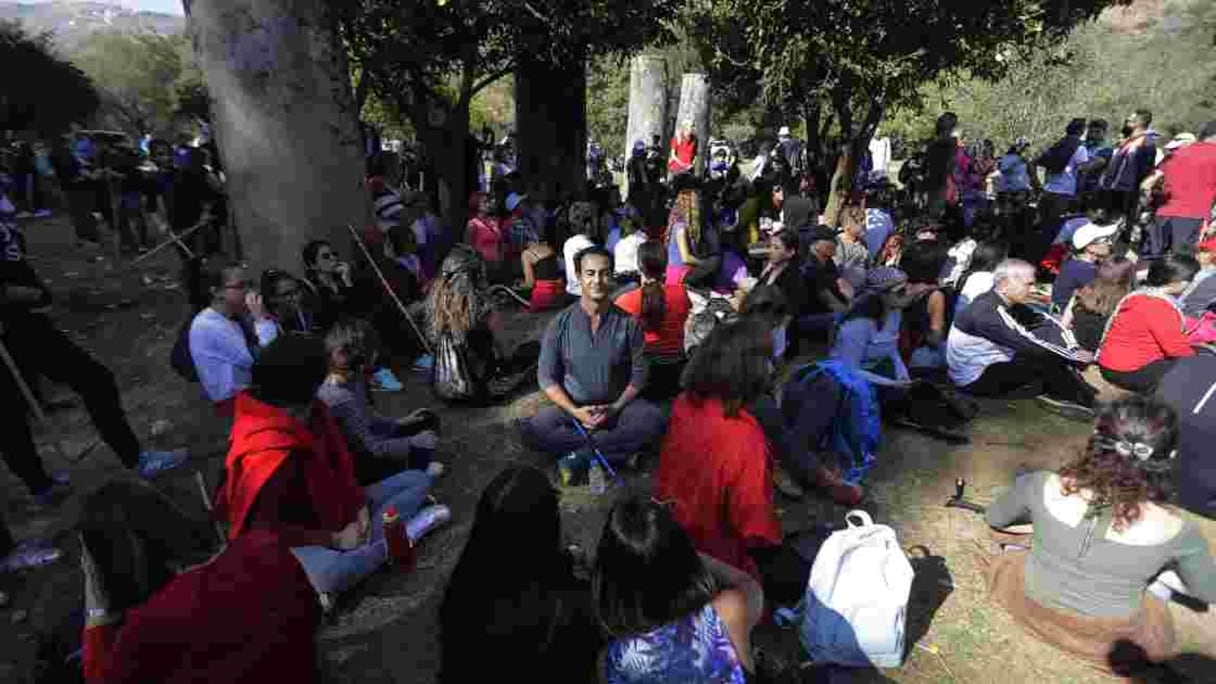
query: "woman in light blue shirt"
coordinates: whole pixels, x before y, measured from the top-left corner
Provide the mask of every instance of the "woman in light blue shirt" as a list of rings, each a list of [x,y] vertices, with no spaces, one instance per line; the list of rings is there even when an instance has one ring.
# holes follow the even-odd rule
[[[863,291],[838,327],[831,356],[855,370],[873,384],[882,386],[903,385],[910,381],[910,375],[899,353],[898,342],[902,319],[899,307],[906,289],[907,277],[901,270],[891,267],[878,267],[868,271]]]

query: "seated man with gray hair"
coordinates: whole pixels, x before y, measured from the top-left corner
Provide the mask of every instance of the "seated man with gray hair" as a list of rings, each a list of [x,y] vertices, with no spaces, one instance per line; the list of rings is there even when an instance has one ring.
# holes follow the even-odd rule
[[[952,382],[968,393],[979,396],[1000,396],[1028,386],[1040,393],[1039,399],[1053,407],[1081,416],[1091,416],[1097,392],[1081,378],[1075,367],[1093,362],[1093,354],[1078,347],[1070,332],[1062,327],[1058,321],[1027,306],[1035,279],[1035,269],[1030,263],[1016,259],[1006,259],[998,264],[994,272],[994,285],[992,290],[977,297],[956,317],[947,339],[947,359],[949,376]]]

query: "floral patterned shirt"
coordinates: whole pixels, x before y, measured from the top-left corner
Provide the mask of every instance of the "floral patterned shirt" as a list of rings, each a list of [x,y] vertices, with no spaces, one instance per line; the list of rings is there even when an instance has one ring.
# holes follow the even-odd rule
[[[644,634],[613,640],[608,646],[605,660],[606,674],[605,680],[609,684],[634,684],[668,682],[687,684],[745,684],[745,673],[725,626],[711,604],[707,604],[701,610]]]

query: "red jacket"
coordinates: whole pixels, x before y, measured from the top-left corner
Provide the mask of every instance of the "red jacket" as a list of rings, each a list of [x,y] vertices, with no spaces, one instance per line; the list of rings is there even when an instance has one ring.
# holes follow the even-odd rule
[[[235,539],[248,528],[250,513],[262,488],[285,464],[289,458],[298,460],[292,463],[301,474],[307,492],[301,493],[311,503],[321,530],[337,532],[356,519],[360,509],[365,503],[364,493],[355,480],[353,459],[342,434],[324,404],[314,400],[310,425],[305,425],[282,410],[254,399],[247,391],[236,396],[235,416],[226,463],[226,479],[217,499],[217,511],[229,525],[229,539]]]
[[[167,684],[202,682],[263,682],[280,681],[304,684],[316,681],[314,632],[318,623],[314,590],[293,554],[272,534],[257,530],[233,541],[215,560],[173,578],[142,605],[128,610],[122,624],[102,625],[86,629],[83,636],[83,675],[88,684],[157,682]]]
[[[1148,294],[1134,294],[1124,299],[1114,314],[1100,349],[1098,361],[1101,367],[1112,371],[1129,372],[1138,370],[1157,360],[1191,356],[1195,353],[1184,333],[1184,316],[1173,303],[1161,297]]]
[[[756,576],[757,568],[747,552],[749,548],[778,545],[781,541],[781,529],[775,513],[771,465],[766,437],[758,421],[743,409],[734,417],[725,417],[721,401],[713,399],[699,400],[684,392],[674,401],[668,431],[662,442],[659,468],[654,495],[657,500],[674,502],[673,516],[689,534],[698,550]]]

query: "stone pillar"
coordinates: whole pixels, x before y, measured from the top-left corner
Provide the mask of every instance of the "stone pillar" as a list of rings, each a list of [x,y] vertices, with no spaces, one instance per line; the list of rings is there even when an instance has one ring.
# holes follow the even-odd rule
[[[581,62],[559,68],[528,60],[522,60],[516,72],[515,92],[516,108],[516,133],[518,165],[525,188],[533,200],[560,201],[564,195],[580,195],[586,188],[585,160],[587,147],[585,85],[585,65]]]
[[[696,162],[694,171],[699,178],[704,171],[709,152],[708,148],[710,135],[710,91],[708,79],[704,74],[684,74],[682,79],[678,112],[675,126],[680,127],[686,122],[691,122],[698,142]]]
[[[323,0],[185,0],[183,4],[195,53],[206,80],[214,120],[213,129],[222,156],[232,210],[241,234],[246,258],[257,271],[271,266],[299,271],[301,246],[310,238],[330,238],[347,259],[355,259],[345,224],[362,229],[368,222],[368,201],[362,185],[364,164],[358,120],[345,56],[328,3]]]
[[[668,99],[666,80],[667,61],[659,55],[636,55],[631,61],[627,127],[624,145],[624,160],[630,160],[634,143],[640,140],[649,147],[653,136],[658,135],[662,147],[667,144],[666,130]],[[628,197],[627,179],[622,192],[622,197]]]

